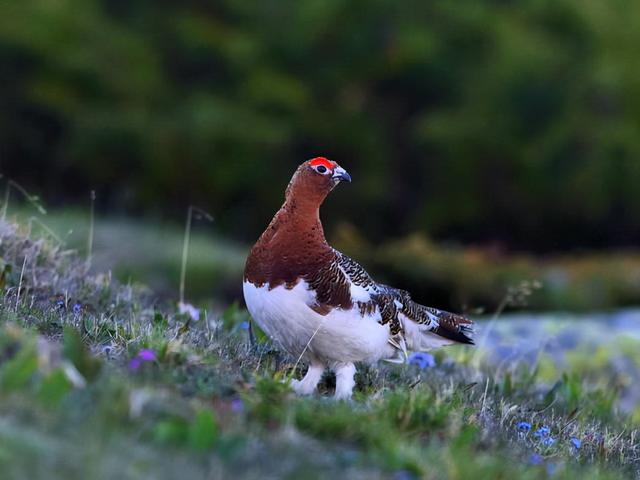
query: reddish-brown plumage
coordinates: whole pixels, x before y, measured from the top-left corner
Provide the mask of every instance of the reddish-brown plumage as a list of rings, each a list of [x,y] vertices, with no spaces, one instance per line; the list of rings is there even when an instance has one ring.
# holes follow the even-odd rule
[[[326,241],[319,215],[319,208],[326,197],[334,187],[335,183],[331,176],[318,173],[311,167],[319,165],[316,158],[302,164],[294,174],[285,194],[285,202],[250,252],[245,269],[245,279],[257,286],[268,285],[270,289],[283,285],[292,289],[300,279],[312,280],[320,271],[324,270],[336,260],[336,253]],[[333,299],[332,303],[350,303],[343,298],[339,300]]]

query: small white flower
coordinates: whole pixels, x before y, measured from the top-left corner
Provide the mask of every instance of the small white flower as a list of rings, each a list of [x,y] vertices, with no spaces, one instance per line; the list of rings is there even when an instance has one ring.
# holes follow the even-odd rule
[[[200,317],[200,310],[190,304],[181,302],[178,305],[180,315],[181,314],[186,314],[194,321],[199,321]]]

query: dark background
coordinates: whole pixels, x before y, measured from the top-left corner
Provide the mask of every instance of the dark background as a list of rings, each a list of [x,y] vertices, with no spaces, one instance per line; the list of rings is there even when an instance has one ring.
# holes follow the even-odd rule
[[[215,1],[117,0],[25,0],[0,3],[0,172],[57,205],[87,204],[90,190],[96,189],[100,212],[182,219],[187,205],[197,205],[215,215],[217,232],[246,245],[257,237],[280,203],[290,175],[300,162],[320,154],[337,161],[351,173],[355,183],[340,188],[330,199],[322,215],[331,233],[343,222],[377,246],[420,233],[441,243],[480,247],[495,252],[543,254],[628,251],[640,242],[640,61],[640,3],[633,0],[438,0],[351,0]]]

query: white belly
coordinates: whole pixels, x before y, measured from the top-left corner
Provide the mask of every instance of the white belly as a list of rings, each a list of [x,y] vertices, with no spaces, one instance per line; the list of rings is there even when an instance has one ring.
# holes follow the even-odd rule
[[[359,361],[372,362],[393,356],[393,347],[388,343],[389,335],[389,327],[378,323],[379,313],[369,316],[362,317],[357,309],[349,310],[334,309],[327,315],[320,315],[309,307],[315,300],[315,293],[309,290],[305,282],[299,282],[294,288],[289,290],[282,285],[271,290],[266,285],[259,288],[246,281],[243,288],[245,300],[249,311],[255,321],[278,346],[294,356],[303,354],[307,358],[315,357],[326,362],[352,362]]]

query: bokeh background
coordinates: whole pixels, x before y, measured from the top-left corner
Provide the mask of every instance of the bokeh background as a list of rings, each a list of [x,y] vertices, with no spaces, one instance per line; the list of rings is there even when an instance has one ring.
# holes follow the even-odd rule
[[[381,278],[412,291],[418,299],[447,308],[470,311],[526,302],[533,309],[600,310],[640,304],[640,64],[640,3],[632,0],[403,0],[311,0],[246,2],[241,0],[24,0],[0,2],[0,170],[10,191],[9,214],[38,219],[70,246],[85,249],[90,192],[95,189],[97,213],[95,254],[98,267],[110,267],[122,280],[141,280],[169,297],[177,286],[184,217],[189,205],[196,205],[215,216],[214,225],[196,221],[189,264],[188,293],[193,300],[239,298],[243,256],[279,206],[292,171],[304,160],[321,154],[337,161],[355,178],[353,184],[340,187],[329,200],[322,214],[330,240]],[[40,197],[49,214],[41,215],[7,179]]]

